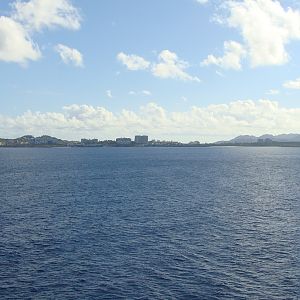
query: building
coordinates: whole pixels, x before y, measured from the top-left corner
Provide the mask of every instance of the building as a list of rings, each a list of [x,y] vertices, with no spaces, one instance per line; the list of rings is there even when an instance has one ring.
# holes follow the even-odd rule
[[[135,143],[139,145],[143,145],[148,144],[148,136],[144,135],[139,135],[135,136]]]
[[[117,138],[116,140],[116,144],[119,145],[131,145],[132,141],[131,138]]]

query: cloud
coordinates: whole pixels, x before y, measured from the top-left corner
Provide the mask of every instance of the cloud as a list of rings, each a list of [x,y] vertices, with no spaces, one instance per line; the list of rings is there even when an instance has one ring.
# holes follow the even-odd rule
[[[242,66],[241,65],[241,61],[244,56],[245,58],[246,52],[244,48],[241,44],[234,41],[225,41],[224,43],[224,47],[225,53],[223,57],[217,57],[213,55],[210,55],[201,63],[203,66],[214,65],[224,69],[231,69],[240,70]]]
[[[18,63],[24,65],[29,61],[35,61],[42,57],[39,47],[32,39],[34,33],[44,28],[49,28],[60,27],[70,29],[79,29],[81,19],[78,10],[72,6],[70,0],[31,0],[26,2],[16,1],[12,4],[13,11],[7,16],[0,16],[0,61]],[[75,52],[74,56],[78,56]]]
[[[288,89],[300,89],[300,78],[298,78],[295,80],[286,81],[283,85],[283,87],[287,88]]]
[[[76,49],[60,44],[58,44],[55,48],[55,50],[60,56],[62,60],[65,64],[71,64],[77,67],[83,67],[83,57],[81,53]]]
[[[162,78],[177,78],[183,80],[193,80],[200,81],[198,78],[190,76],[190,75],[183,71],[188,67],[188,63],[182,60],[179,60],[177,54],[168,50],[163,50],[159,55],[159,59],[160,63],[154,64],[152,71],[153,75]]]
[[[286,45],[291,41],[300,39],[300,11],[289,8],[285,9],[279,1],[267,0],[244,0],[242,1],[226,1],[226,7],[229,14],[225,19],[225,22],[229,27],[237,29],[240,33],[244,41],[250,61],[252,67],[271,65],[281,65],[289,62],[289,55],[286,49]]]
[[[150,91],[146,90],[139,91],[135,91],[131,90],[133,91],[129,91],[129,93],[127,94],[135,96],[138,95],[151,96],[152,94]]]
[[[172,52],[168,50],[163,50],[159,55],[158,60],[159,58],[159,63],[153,65],[152,70],[152,74],[157,77],[165,79],[170,78],[175,79],[179,79],[185,81],[192,81],[201,82],[201,81],[198,77],[194,77],[190,75],[184,71],[189,65],[187,62],[179,59],[176,53]]]
[[[62,138],[77,139],[96,136],[102,139],[113,138],[120,136],[133,136],[138,132],[145,132],[153,138],[164,139],[212,141],[230,138],[240,134],[250,134],[259,135],[267,133],[274,134],[296,132],[300,132],[300,108],[290,108],[282,106],[277,102],[266,100],[255,101],[251,100],[242,100],[229,103],[204,106],[193,106],[189,110],[181,112],[169,111],[155,103],[150,103],[135,111],[124,109],[119,112],[112,112],[101,106],[80,105],[76,104],[64,107],[61,112],[48,112],[44,113],[28,111],[16,117],[0,116],[0,136],[4,137],[8,135],[15,136],[31,133],[35,135],[48,134],[55,135]]]
[[[183,102],[188,102],[188,98],[184,96],[182,96],[181,99]]]
[[[280,91],[275,89],[271,89],[265,93],[268,95],[277,95],[281,92]]]
[[[18,1],[14,2],[12,6],[14,10],[12,18],[26,26],[29,30],[38,31],[42,30],[44,28],[49,28],[60,27],[73,30],[78,30],[80,27],[81,17],[77,8],[74,7],[69,0],[31,0],[26,2]]]
[[[290,58],[288,53],[286,47],[291,41],[300,39],[300,10],[294,9],[290,7],[284,8],[278,0],[243,0],[239,1],[231,0],[226,0],[219,6],[225,14],[219,14],[214,16],[214,20],[218,23],[238,30],[243,40],[243,45],[233,41],[224,42],[225,53],[223,57],[217,57],[213,55],[209,55],[201,64],[208,65],[213,64],[223,68],[241,69],[241,59],[249,59],[251,67],[255,67],[273,65],[282,65],[287,63]]]
[[[24,65],[29,60],[34,61],[40,59],[41,55],[39,48],[31,39],[29,35],[23,27],[18,23],[12,19],[8,17],[0,16],[0,61],[9,62],[19,63]]]
[[[113,96],[111,90],[107,90],[106,92],[106,96],[111,99],[113,98]]]
[[[106,96],[111,99],[113,98],[112,91],[111,90],[107,90],[106,92]]]
[[[143,94],[147,96],[151,96],[153,94],[151,92],[147,90],[143,90],[142,93]]]
[[[204,4],[208,3],[208,0],[196,0],[196,2],[200,4]]]
[[[176,53],[172,52],[168,50],[162,50],[158,56],[158,63],[151,63],[142,57],[135,55],[127,55],[122,52],[117,55],[117,59],[123,63],[130,70],[150,70],[153,75],[160,78],[165,79],[177,79],[185,81],[191,81],[202,82],[198,77],[189,75],[185,70],[189,67],[189,64],[185,61],[179,59]]]
[[[126,55],[125,53],[121,52],[117,55],[117,59],[123,64],[130,70],[134,71],[139,70],[144,70],[150,67],[150,62],[147,61],[143,58],[139,56],[135,55]]]
[[[225,75],[221,72],[217,70],[216,71],[216,75],[220,76],[221,77],[225,77]]]

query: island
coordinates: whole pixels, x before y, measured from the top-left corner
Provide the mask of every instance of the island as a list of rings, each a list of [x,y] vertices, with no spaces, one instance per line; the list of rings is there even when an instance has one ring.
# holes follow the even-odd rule
[[[137,135],[132,139],[128,137],[120,137],[113,140],[104,140],[83,138],[79,141],[69,141],[46,135],[35,137],[32,135],[26,135],[21,137],[10,139],[4,138],[0,138],[0,147],[207,147],[230,146],[257,147],[300,147],[300,134],[289,134],[273,135],[268,134],[258,137],[247,135],[242,135],[228,141],[219,141],[211,143],[201,143],[198,141],[193,141],[185,143],[177,141],[155,140],[149,140],[148,135]]]

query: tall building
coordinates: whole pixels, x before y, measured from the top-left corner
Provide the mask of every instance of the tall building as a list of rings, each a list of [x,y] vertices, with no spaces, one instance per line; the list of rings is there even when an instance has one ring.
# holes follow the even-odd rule
[[[141,145],[148,144],[148,136],[144,135],[138,135],[136,136],[135,137],[135,143]]]

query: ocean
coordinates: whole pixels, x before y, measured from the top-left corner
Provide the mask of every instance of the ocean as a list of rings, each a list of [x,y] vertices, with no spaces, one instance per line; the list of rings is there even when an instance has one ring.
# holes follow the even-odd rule
[[[300,299],[300,148],[214,147],[210,148],[0,148],[0,299],[220,299]]]

